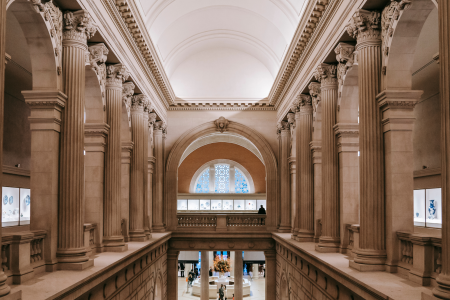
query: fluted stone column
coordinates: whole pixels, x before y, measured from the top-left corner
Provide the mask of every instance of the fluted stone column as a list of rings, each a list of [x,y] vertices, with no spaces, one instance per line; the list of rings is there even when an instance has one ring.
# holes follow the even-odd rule
[[[450,299],[450,206],[450,105],[449,101],[450,97],[450,3],[446,0],[439,0],[438,5],[439,29],[439,49],[440,71],[440,88],[441,110],[441,162],[442,169],[441,173],[442,189],[442,241],[441,272],[436,280],[438,285],[433,291],[434,296],[444,299]]]
[[[235,300],[243,300],[243,264],[242,251],[235,251],[235,255],[234,259],[235,263],[235,278],[234,282],[235,288],[234,290]],[[231,297],[232,299],[232,294]]]
[[[157,116],[156,113],[149,113],[148,118],[149,116],[148,123],[148,153],[147,157],[148,165],[147,192],[148,197],[147,202],[148,203],[147,208],[147,216],[146,221],[151,233],[153,221],[152,223],[153,212],[152,214],[153,208],[153,174],[155,170],[155,159],[154,155],[153,128]]]
[[[295,120],[295,113],[288,113],[287,115],[288,121],[290,125],[290,150],[288,162],[289,166],[290,182],[290,217],[291,233],[294,233],[295,225],[295,221],[297,206],[297,190],[296,186],[297,182],[296,165],[296,152],[295,150],[296,146],[295,129],[296,125]]]
[[[336,65],[320,64],[316,70],[315,77],[321,84],[322,130],[322,176],[324,184],[322,186],[322,233],[315,250],[322,252],[337,252],[340,246],[339,207],[339,185],[338,156],[336,146],[336,140],[334,130],[334,126],[336,123],[336,118],[338,91],[337,70]]]
[[[163,215],[163,171],[164,166],[163,155],[163,133],[166,129],[165,130],[165,125],[162,121],[158,121],[154,123],[154,132],[153,130],[154,138],[155,167],[154,184],[153,211],[153,226],[152,230],[155,232],[164,232]]]
[[[63,23],[63,56],[62,63],[64,92],[67,96],[67,101],[63,113],[61,132],[60,170],[58,229],[58,246],[57,255],[60,269],[83,269],[94,264],[89,260],[84,244],[84,135],[85,57],[87,49],[87,39],[93,36],[97,29],[87,11],[80,10],[75,12],[65,12]]]
[[[144,111],[143,118],[144,122],[143,135],[142,140],[143,138],[143,165],[144,163],[143,172],[143,188],[144,196],[143,194],[144,205],[143,214],[144,226],[145,234],[148,240],[151,236],[151,227],[149,223],[148,213],[150,204],[149,202],[150,196],[149,198],[148,179],[148,149],[149,129],[148,131],[149,114],[152,109],[151,103],[149,99],[146,99],[144,106]]]
[[[277,275],[276,268],[276,251],[272,250],[267,250],[269,251],[264,251],[265,259],[265,264],[266,268],[265,275],[265,295],[266,299],[276,299],[276,279]]]
[[[300,226],[301,209],[300,204],[300,188],[301,184],[300,177],[300,171],[301,166],[299,157],[297,158],[295,164],[295,169],[297,170],[296,183],[296,194],[295,198],[296,204],[296,209],[294,223],[295,229],[294,227],[293,233],[291,238],[296,240]],[[291,111],[295,114],[295,121],[296,127],[295,134],[295,138],[296,144],[292,147],[295,147],[295,151],[298,157],[301,150],[300,151],[301,131],[299,127],[300,121],[300,107],[299,102],[297,98],[291,107]]]
[[[6,0],[0,0],[0,161],[2,161],[3,153],[3,143],[4,103],[5,68],[6,62],[5,60],[6,48]],[[10,288],[8,284],[6,284],[7,277],[4,273],[2,269],[0,269],[0,297],[10,294]],[[0,171],[2,171],[2,164],[0,164]],[[2,228],[0,228],[0,237],[1,235]],[[0,206],[0,213],[2,212],[2,208]],[[0,183],[2,183],[2,179],[0,177]]]
[[[106,106],[107,124],[110,126],[108,138],[108,143],[106,151],[105,182],[104,215],[104,229],[103,240],[106,251],[124,251],[127,250],[121,230],[121,218],[120,214],[121,198],[121,162],[122,156],[121,133],[122,101],[123,83],[129,76],[129,72],[123,64],[107,65],[106,96]]]
[[[121,162],[121,208],[120,212],[121,214],[121,224],[122,234],[124,238],[124,242],[129,242],[129,232],[130,210],[130,179],[131,167],[130,169],[131,161],[131,153],[134,145],[132,141],[121,142],[122,151]]]
[[[209,251],[201,251],[201,295],[200,300],[209,300]]]
[[[376,97],[380,91],[381,67],[381,51],[380,12],[360,10],[356,11],[347,28],[349,34],[357,39],[356,49],[358,53],[359,114],[360,122],[359,130],[360,164],[360,234],[359,249],[355,250],[356,255],[354,261],[350,261],[350,266],[362,271],[384,270],[386,257],[385,222],[385,202],[383,138],[381,119],[381,112],[377,102]]]
[[[300,132],[298,159],[300,162],[300,169],[298,170],[299,186],[299,190],[300,220],[296,241],[310,242],[313,241],[314,233],[314,213],[313,184],[313,174],[312,155],[310,147],[310,143],[312,138],[312,131],[313,113],[311,97],[308,95],[300,94],[298,104],[300,107],[300,118],[297,130]]]
[[[131,157],[130,201],[130,241],[144,241],[146,237],[144,230],[143,210],[144,208],[143,197],[144,195],[143,186],[144,180],[143,176],[144,170],[144,164],[143,160],[144,156],[143,152],[144,150],[143,141],[144,119],[143,120],[145,96],[146,95],[140,94],[132,97],[131,110],[131,121],[132,141],[134,145]]]
[[[280,232],[291,232],[290,217],[291,208],[290,205],[290,173],[288,160],[290,152],[290,126],[289,122],[281,121],[277,126],[280,137],[281,150],[280,155],[280,183],[281,221],[280,226],[278,230]]]

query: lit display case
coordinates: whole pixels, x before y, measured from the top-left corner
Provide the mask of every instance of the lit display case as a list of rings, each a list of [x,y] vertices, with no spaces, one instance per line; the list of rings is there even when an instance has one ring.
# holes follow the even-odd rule
[[[211,209],[210,200],[200,200],[200,210],[209,210]]]
[[[223,203],[223,210],[233,210],[233,200],[224,200],[222,201]]]
[[[211,209],[214,210],[222,210],[222,200],[211,200]]]
[[[268,209],[266,207],[266,200],[257,200],[257,208],[256,208],[258,211],[261,206],[262,205],[264,209]]]
[[[12,187],[3,187],[2,190],[2,227],[16,226],[19,225],[20,207],[20,189]]]
[[[178,200],[177,203],[177,210],[186,210],[188,209],[187,204],[187,200],[185,199],[180,199],[182,200]]]
[[[246,200],[234,200],[234,210],[245,210],[245,205],[244,201]]]
[[[188,200],[188,210],[199,210],[199,200]]]
[[[30,189],[20,188],[20,217],[19,222],[20,220],[20,225],[25,225],[30,224],[30,214],[31,204],[30,199],[31,201],[30,194]]]
[[[421,226],[438,228],[442,228],[442,207],[441,192],[441,188],[436,188],[432,189],[426,189],[414,190],[414,226]]]
[[[256,200],[245,200],[245,210],[257,210],[256,204]]]

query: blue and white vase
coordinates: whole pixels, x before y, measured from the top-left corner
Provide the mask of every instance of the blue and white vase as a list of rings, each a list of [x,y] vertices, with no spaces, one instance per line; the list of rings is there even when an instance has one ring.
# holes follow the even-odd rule
[[[416,213],[416,218],[420,217],[419,216],[419,213],[417,211]]]
[[[428,208],[428,212],[429,214],[428,219],[432,220],[433,219],[437,219],[437,213],[435,200],[430,200],[429,206]]]

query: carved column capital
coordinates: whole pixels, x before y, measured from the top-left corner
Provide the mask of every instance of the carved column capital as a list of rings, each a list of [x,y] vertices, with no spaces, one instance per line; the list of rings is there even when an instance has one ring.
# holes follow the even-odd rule
[[[339,81],[339,85],[343,83],[343,79],[348,69],[353,66],[354,62],[355,51],[355,47],[352,45],[345,43],[339,43],[337,47],[335,48],[336,58],[339,63],[337,67],[337,77]]]
[[[282,131],[289,131],[290,129],[290,123],[286,121],[281,121],[277,123],[277,134],[280,135]]]
[[[128,70],[125,65],[118,63],[120,64],[108,65],[107,64],[106,70],[106,74],[107,78],[106,81],[106,85],[107,87],[111,87],[122,88],[122,83],[129,78],[130,74]],[[132,91],[134,88],[134,83],[133,86]],[[123,91],[125,92],[125,88]]]
[[[83,10],[79,10],[74,12],[69,11],[64,13],[63,18],[63,43],[71,42],[77,44],[81,47],[86,47],[87,41],[89,39],[96,33],[97,27],[93,20],[88,11]]]
[[[96,74],[103,91],[106,83],[106,66],[105,64],[109,51],[103,42],[92,46],[88,47],[88,51],[86,53],[86,65],[90,65],[92,69]]]
[[[317,82],[311,82],[309,86],[309,92],[312,98],[313,109],[315,113],[317,110],[317,108],[321,100],[321,84]]]
[[[156,113],[149,113],[148,116],[149,117],[148,120],[148,127],[153,129],[153,125],[156,121],[156,117],[157,117]]]
[[[146,113],[148,115],[153,109],[152,103],[148,97],[146,97],[144,101],[144,113]]]
[[[357,50],[362,47],[377,45],[379,45],[381,41],[381,16],[380,12],[376,11],[371,11],[360,9],[353,14],[352,18],[347,26],[347,31],[350,36],[357,39],[358,44],[357,46]]]
[[[155,131],[164,131],[166,128],[166,124],[162,121],[156,121],[155,123],[154,121],[153,127]]]
[[[295,128],[296,124],[295,119],[295,113],[288,113],[287,115],[288,121],[290,125],[291,130],[292,129]]]
[[[146,97],[147,96],[143,94],[139,94],[131,97],[131,111],[133,112],[142,113],[144,110],[144,105],[147,100]]]
[[[300,112],[300,97],[298,94],[291,106],[291,110],[294,114]]]
[[[317,67],[315,72],[314,73],[315,79],[321,83],[321,88],[324,89],[333,88],[337,88],[337,66],[335,65],[328,64],[322,63]]]
[[[134,89],[135,87],[134,83],[130,82],[125,82],[124,84],[123,82],[122,98],[127,110],[128,116],[130,115],[131,105],[131,99],[134,93]]]

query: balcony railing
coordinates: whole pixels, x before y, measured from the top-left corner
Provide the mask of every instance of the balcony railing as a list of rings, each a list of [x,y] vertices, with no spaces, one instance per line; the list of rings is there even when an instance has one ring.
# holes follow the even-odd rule
[[[234,213],[230,214],[222,214],[200,213],[195,214],[191,213],[177,213],[178,224],[177,229],[180,230],[190,230],[195,229],[207,231],[232,231],[265,230],[266,215],[258,214],[238,214]]]

